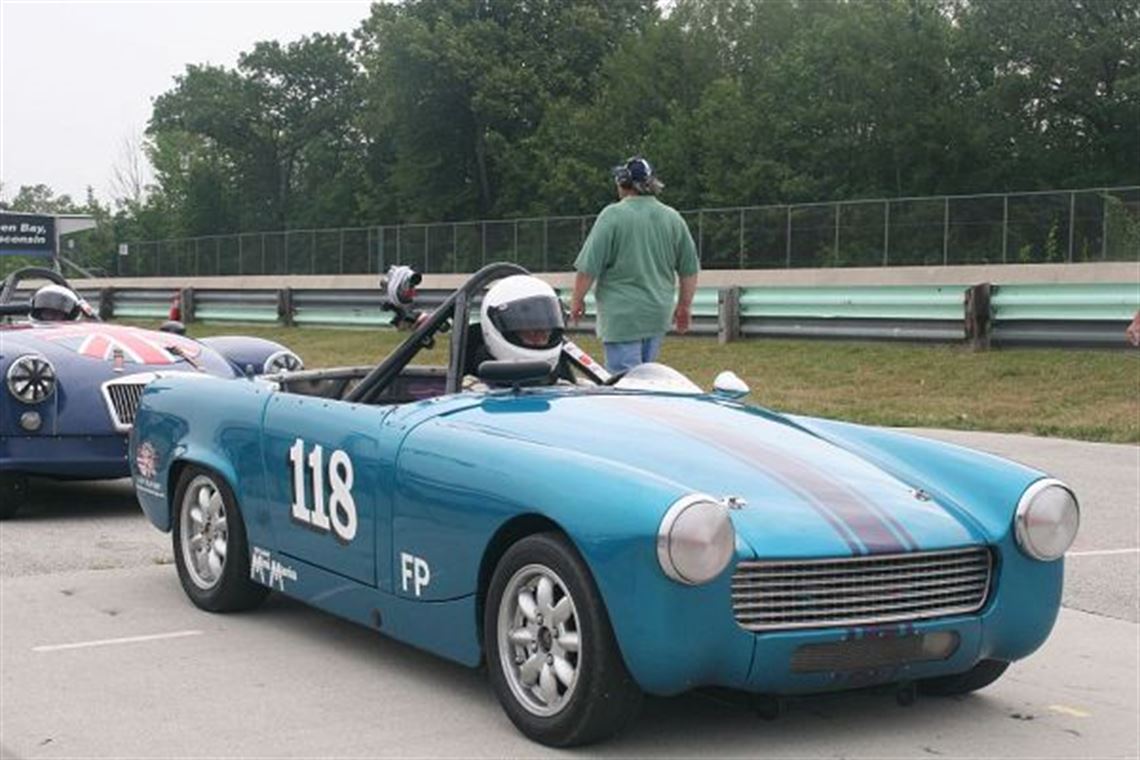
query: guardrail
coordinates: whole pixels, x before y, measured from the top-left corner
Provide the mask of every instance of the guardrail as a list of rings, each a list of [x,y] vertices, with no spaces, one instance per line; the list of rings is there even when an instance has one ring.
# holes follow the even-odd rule
[[[727,287],[698,289],[694,300],[692,334],[720,336],[721,341],[767,337],[889,340],[968,343],[977,347],[1019,345],[1125,347],[1123,332],[1140,307],[1140,280],[1132,282],[1065,284],[944,285]],[[393,315],[383,309],[380,289],[256,288],[106,288],[79,290],[105,319],[167,319],[173,299],[180,296],[184,321],[330,326],[387,327]],[[419,290],[416,305],[429,312],[443,302],[450,290]],[[572,329],[581,332],[594,330],[597,305],[591,293],[586,300],[586,317]],[[557,291],[568,301],[569,288]]]
[[[1099,283],[1075,285],[1006,285],[994,287],[991,298],[992,341],[1000,345],[1069,345],[1115,346],[1122,342],[1122,331],[1140,308],[1140,283]]]
[[[746,288],[739,291],[739,330],[743,336],[784,337],[822,337],[864,339],[892,339],[938,341],[963,341],[966,337],[964,313],[966,286],[892,286],[801,288]]]

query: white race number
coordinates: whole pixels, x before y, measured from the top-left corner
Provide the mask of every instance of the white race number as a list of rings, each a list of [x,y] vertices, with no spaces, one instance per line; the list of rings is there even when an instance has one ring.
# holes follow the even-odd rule
[[[313,509],[307,507],[305,481],[305,442],[298,437],[289,451],[289,458],[292,468],[292,518],[322,532],[332,531],[339,540],[347,543],[355,537],[357,526],[356,506],[351,491],[354,478],[351,458],[342,450],[336,450],[330,455],[328,465],[328,478],[330,497],[326,505],[324,458],[322,445],[314,445],[307,458],[307,463],[311,473],[313,500]]]

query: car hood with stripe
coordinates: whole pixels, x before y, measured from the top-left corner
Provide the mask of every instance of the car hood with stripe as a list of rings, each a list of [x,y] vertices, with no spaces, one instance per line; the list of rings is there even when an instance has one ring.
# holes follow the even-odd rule
[[[785,418],[753,408],[707,397],[616,393],[610,394],[553,394],[541,402],[512,403],[509,399],[495,399],[448,414],[450,424],[470,425],[487,434],[521,438],[550,447],[575,450],[634,468],[677,483],[683,490],[702,492],[718,498],[737,496],[747,505],[731,513],[738,532],[762,557],[834,556],[899,553],[984,543],[984,532],[961,507],[944,503],[927,493],[921,483],[907,482],[855,453],[811,433]]]

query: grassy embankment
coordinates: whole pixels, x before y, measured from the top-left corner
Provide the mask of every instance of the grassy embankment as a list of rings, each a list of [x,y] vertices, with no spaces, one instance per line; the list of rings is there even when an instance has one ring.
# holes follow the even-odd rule
[[[935,427],[1025,433],[1099,441],[1140,443],[1140,352],[1055,349],[1007,349],[976,353],[960,347],[790,340],[749,340],[721,346],[712,338],[667,338],[661,359],[707,388],[718,371],[731,368],[753,388],[750,401],[782,411],[830,417],[877,425]],[[317,329],[195,324],[189,330],[196,337],[218,334],[250,334],[281,341],[300,354],[309,368],[372,363],[389,352],[405,336],[388,330]],[[445,363],[444,340],[431,353],[417,358],[416,363]],[[592,337],[581,337],[580,344],[600,359],[600,347]]]

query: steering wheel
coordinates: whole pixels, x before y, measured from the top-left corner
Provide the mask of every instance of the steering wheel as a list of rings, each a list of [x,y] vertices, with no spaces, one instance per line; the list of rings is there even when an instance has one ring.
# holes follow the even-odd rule
[[[98,320],[98,317],[83,297],[74,289],[63,275],[54,270],[42,267],[24,267],[9,274],[0,286],[0,315],[9,314],[27,314],[30,310],[30,302],[18,303],[13,303],[19,284],[26,280],[45,280],[65,288],[73,293],[79,302],[84,314],[89,319]]]

